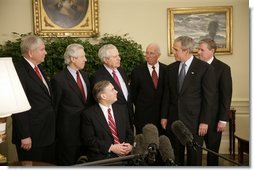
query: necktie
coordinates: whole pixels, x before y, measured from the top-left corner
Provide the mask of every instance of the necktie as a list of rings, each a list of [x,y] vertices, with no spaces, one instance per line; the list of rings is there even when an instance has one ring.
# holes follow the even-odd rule
[[[157,88],[158,81],[158,77],[155,69],[155,66],[152,66],[153,70],[152,71],[152,77],[153,83],[155,88]]]
[[[119,138],[118,137],[116,128],[115,123],[112,116],[111,111],[110,107],[109,109],[108,107],[108,122],[110,129],[111,132],[113,136],[114,140],[114,144],[119,144]]]
[[[34,70],[39,78],[40,78],[41,81],[42,79],[42,77],[40,73],[39,69],[36,65],[34,68]]]
[[[121,90],[121,85],[117,76],[114,70],[113,69],[112,76],[113,74],[113,78]]]
[[[77,84],[80,90],[83,97],[84,101],[86,101],[86,98],[84,89],[80,76],[79,71],[76,72],[77,76]]]
[[[185,69],[186,64],[184,63],[183,62],[182,67],[180,71],[179,78],[179,93],[182,87],[183,82],[185,77],[186,72]]]

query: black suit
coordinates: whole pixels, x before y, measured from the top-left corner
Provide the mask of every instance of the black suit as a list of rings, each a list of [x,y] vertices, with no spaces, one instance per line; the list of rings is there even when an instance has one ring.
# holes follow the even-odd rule
[[[166,66],[165,64],[159,63],[159,77],[158,81],[157,88],[155,88],[152,80],[152,78],[148,68],[147,63],[144,63],[139,66],[133,70],[131,77],[131,91],[134,104],[135,105],[134,122],[136,128],[137,134],[142,133],[142,129],[146,124],[151,123],[157,126],[158,129],[161,134],[163,131],[161,127],[160,121],[161,117],[161,106],[163,91]]]
[[[111,75],[108,71],[104,66],[101,66],[95,73],[92,78],[91,81],[92,88],[96,82],[100,81],[105,80],[111,81],[110,82],[118,92],[117,95],[117,101],[112,105],[119,105],[127,108],[128,110],[130,125],[134,124],[133,123],[133,107],[131,101],[131,97],[129,84],[128,79],[123,69],[123,68],[120,67],[117,69],[121,75],[123,79],[128,91],[128,94],[127,101],[121,89],[117,84]]]
[[[85,103],[82,95],[80,90],[74,78],[69,71],[66,67],[64,70],[55,75],[55,77],[51,80],[54,96],[54,103],[57,116],[56,119],[56,127],[57,149],[57,163],[60,165],[74,165],[81,154],[81,137],[80,118],[81,114],[89,105],[89,100],[91,95],[90,90],[90,83],[87,75],[84,71],[80,71],[82,77],[85,82],[85,86],[87,87],[87,97]]]
[[[54,150],[53,146],[55,139],[55,115],[52,98],[52,93],[50,85],[45,74],[40,66],[38,66],[42,74],[48,85],[49,90],[45,85],[39,78],[36,74],[34,70],[28,62],[24,58],[15,65],[16,69],[18,75],[27,97],[29,102],[31,106],[30,110],[18,114],[12,115],[13,123],[13,131],[12,142],[16,145],[18,154],[19,160],[33,160],[48,162],[54,162]],[[31,136],[32,142],[32,147],[28,152],[20,148],[21,143],[21,139],[27,138]]]
[[[114,140],[107,122],[102,110],[98,104],[95,104],[84,112],[81,117],[82,127],[82,140],[84,144],[88,150],[87,156],[89,161],[99,160],[113,157],[117,157],[117,155],[113,153],[109,153],[108,151],[111,145],[114,144]],[[126,108],[124,108],[117,106],[112,106],[119,140],[120,143],[124,143],[122,142],[133,144],[134,138],[133,133],[128,122],[127,112]]]
[[[209,123],[210,116],[212,115],[212,107],[214,103],[215,85],[215,77],[213,69],[210,65],[194,57],[192,62],[189,67],[188,72],[187,71],[180,93],[178,90],[178,74],[180,62],[178,61],[171,64],[168,67],[166,75],[165,88],[163,100],[162,113],[162,118],[168,119],[167,128],[168,135],[172,143],[175,152],[176,162],[180,165],[184,165],[184,146],[182,146],[174,134],[172,133],[171,126],[172,123],[177,120],[181,120],[192,133],[197,143],[202,144],[203,142],[203,138],[198,136],[198,129],[200,123]],[[196,151],[191,148],[187,148],[187,165],[201,165],[202,159],[202,154],[200,148]]]
[[[232,94],[232,81],[230,67],[226,64],[215,58],[214,59],[211,64],[214,68],[215,69],[216,81],[216,89],[217,87],[215,104],[213,105],[214,109],[213,108],[214,112],[210,121],[209,126],[208,132],[205,138],[206,147],[209,149],[214,151],[218,153],[219,151],[220,144],[221,140],[222,132],[217,133],[217,125],[219,121],[228,121],[228,114],[230,109]],[[208,152],[207,159],[207,165],[214,166],[218,166],[218,157]]]

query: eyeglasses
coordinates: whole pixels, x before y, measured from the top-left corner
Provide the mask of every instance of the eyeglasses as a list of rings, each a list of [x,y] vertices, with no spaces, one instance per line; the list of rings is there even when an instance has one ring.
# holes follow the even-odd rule
[[[158,53],[150,52],[145,52],[146,56],[147,55],[153,56],[157,54]]]

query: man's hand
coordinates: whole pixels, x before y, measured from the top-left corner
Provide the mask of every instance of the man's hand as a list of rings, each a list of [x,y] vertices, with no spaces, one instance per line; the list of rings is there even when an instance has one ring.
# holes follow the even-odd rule
[[[27,137],[29,138],[21,139],[21,148],[23,148],[23,149],[28,151],[29,150],[32,148],[32,142],[31,137]]]
[[[202,123],[200,123],[198,133],[199,136],[205,136],[207,133],[208,128],[208,124]]]

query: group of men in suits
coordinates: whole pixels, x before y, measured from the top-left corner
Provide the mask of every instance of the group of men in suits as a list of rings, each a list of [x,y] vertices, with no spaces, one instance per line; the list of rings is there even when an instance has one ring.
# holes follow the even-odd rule
[[[54,148],[56,144],[56,165],[73,165],[81,154],[87,155],[89,161],[127,155],[131,152],[134,139],[133,129],[138,134],[146,124],[151,123],[157,126],[160,134],[165,134],[170,138],[174,151],[177,165],[184,165],[184,149],[171,130],[171,124],[176,120],[181,120],[190,130],[198,143],[203,143],[203,137],[206,136],[206,145],[212,149],[218,151],[222,132],[225,128],[227,117],[222,115],[226,115],[229,109],[232,94],[232,82],[229,67],[216,59],[214,55],[216,48],[205,41],[200,43],[199,53],[200,59],[193,56],[194,40],[186,36],[181,36],[176,39],[173,47],[176,61],[168,66],[157,61],[161,55],[159,45],[152,43],[147,46],[145,56],[146,62],[134,69],[131,75],[130,83],[121,65],[118,49],[113,44],[106,44],[100,48],[98,55],[103,64],[96,72],[89,81],[88,75],[81,70],[85,67],[86,59],[84,49],[80,44],[72,44],[67,47],[64,56],[66,68],[54,76],[50,83],[39,64],[43,62],[46,54],[45,46],[41,38],[34,36],[27,36],[22,40],[21,47],[23,59],[15,66],[29,101],[32,109],[19,115],[13,115],[13,143],[16,144],[19,160],[35,160],[54,163]],[[195,150],[187,146],[187,165],[201,165],[201,149]],[[179,87],[179,73],[183,67],[185,77],[181,87]],[[207,54],[211,55],[214,62],[210,65],[203,61]],[[39,78],[33,68],[38,65],[42,79]],[[224,95],[225,85],[231,87]],[[209,154],[209,159],[213,160],[215,156]],[[228,83],[223,82],[226,78]],[[219,138],[211,139],[215,136]]]

